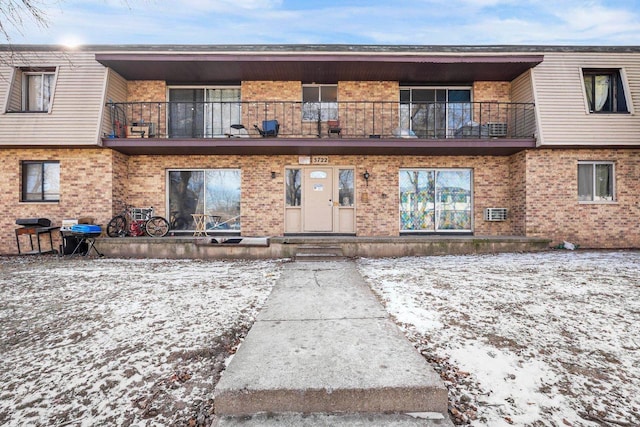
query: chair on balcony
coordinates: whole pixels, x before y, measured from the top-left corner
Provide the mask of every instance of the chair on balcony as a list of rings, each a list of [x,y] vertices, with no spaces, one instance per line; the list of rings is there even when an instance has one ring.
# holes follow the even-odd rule
[[[327,121],[327,123],[328,127],[327,132],[329,137],[333,134],[337,134],[340,138],[342,129],[340,125],[340,121],[338,120],[331,120]]]
[[[244,125],[240,124],[231,124],[230,127],[229,131],[224,135],[228,137],[229,138],[248,138],[249,134],[247,130]]]
[[[279,132],[279,128],[280,126],[277,120],[266,120],[262,122],[262,129],[255,125],[254,124],[254,128],[259,132],[262,137],[277,137]]]

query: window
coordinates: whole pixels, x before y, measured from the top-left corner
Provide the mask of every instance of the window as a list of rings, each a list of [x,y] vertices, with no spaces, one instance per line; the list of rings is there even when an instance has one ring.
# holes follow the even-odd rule
[[[622,79],[619,70],[584,70],[583,73],[586,97],[590,113],[627,113],[628,111]]]
[[[441,138],[454,137],[459,130],[471,124],[472,118],[471,89],[467,88],[401,88],[400,93],[400,129],[405,130],[411,130],[420,138]]]
[[[22,173],[22,194],[21,201],[55,202],[59,201],[60,195],[60,165],[58,161],[24,161],[21,163]]]
[[[319,121],[338,120],[337,85],[303,85],[303,120],[308,121]]]
[[[15,69],[6,108],[6,112],[49,112],[51,108],[53,98],[56,72],[56,67],[24,67]]]
[[[614,166],[613,162],[578,162],[578,200],[588,202],[615,201],[614,170]]]
[[[339,205],[342,207],[350,207],[354,206],[354,169],[339,169]]]
[[[400,231],[405,232],[470,232],[472,228],[472,169],[401,169],[399,173],[400,219]]]
[[[241,173],[240,169],[190,169],[188,170],[169,170],[168,175],[168,208],[172,229],[177,230],[193,231],[195,227],[192,215],[196,213],[219,217],[218,224],[207,224],[208,229],[214,228],[221,231],[240,231]]]
[[[301,206],[301,169],[286,169],[286,207],[297,207]]]
[[[223,135],[230,133],[230,125],[242,123],[240,88],[170,88],[169,93],[169,134],[171,138],[209,138]]]

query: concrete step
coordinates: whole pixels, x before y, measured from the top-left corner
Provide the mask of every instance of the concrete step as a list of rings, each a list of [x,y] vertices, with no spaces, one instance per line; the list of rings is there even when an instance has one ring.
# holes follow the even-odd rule
[[[213,427],[283,427],[287,426],[296,427],[386,427],[455,427],[449,418],[437,413],[397,414],[292,414],[259,414],[251,416],[237,417],[222,417],[214,420]]]
[[[340,246],[330,245],[300,245],[296,248],[295,261],[333,261],[346,259],[343,254],[342,248]]]
[[[447,391],[439,377],[389,318],[351,262],[289,263],[248,335],[217,384],[214,395],[216,414],[221,417],[251,416],[261,413],[347,413],[370,414],[420,412],[447,414]]]

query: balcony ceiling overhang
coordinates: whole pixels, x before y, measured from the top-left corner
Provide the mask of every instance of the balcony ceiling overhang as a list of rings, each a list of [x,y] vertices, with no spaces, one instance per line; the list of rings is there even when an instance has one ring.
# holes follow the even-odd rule
[[[335,83],[339,81],[398,81],[402,83],[444,82],[451,83],[467,83],[475,81],[510,81],[543,61],[543,55],[527,54],[449,54],[445,55],[429,54],[346,54],[324,53],[307,54],[263,53],[250,54],[244,53],[208,53],[107,52],[96,54],[96,60],[115,71],[127,80],[162,80],[171,83],[238,83],[242,81],[301,81],[307,83]]]
[[[410,139],[346,139],[238,138],[181,139],[103,138],[103,146],[128,155],[307,155],[449,155],[479,155],[508,156],[524,150],[537,147],[534,138],[526,139],[475,139],[471,138],[459,139],[426,140]]]

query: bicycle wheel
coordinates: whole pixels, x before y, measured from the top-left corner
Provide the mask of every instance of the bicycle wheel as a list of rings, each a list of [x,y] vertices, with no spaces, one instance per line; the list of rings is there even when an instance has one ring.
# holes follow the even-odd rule
[[[123,215],[114,216],[110,221],[107,226],[107,235],[110,237],[124,237],[127,233],[127,228],[126,219]]]
[[[147,234],[151,237],[164,237],[169,231],[170,227],[168,221],[164,218],[160,216],[154,216],[147,221],[145,225],[145,230]]]

